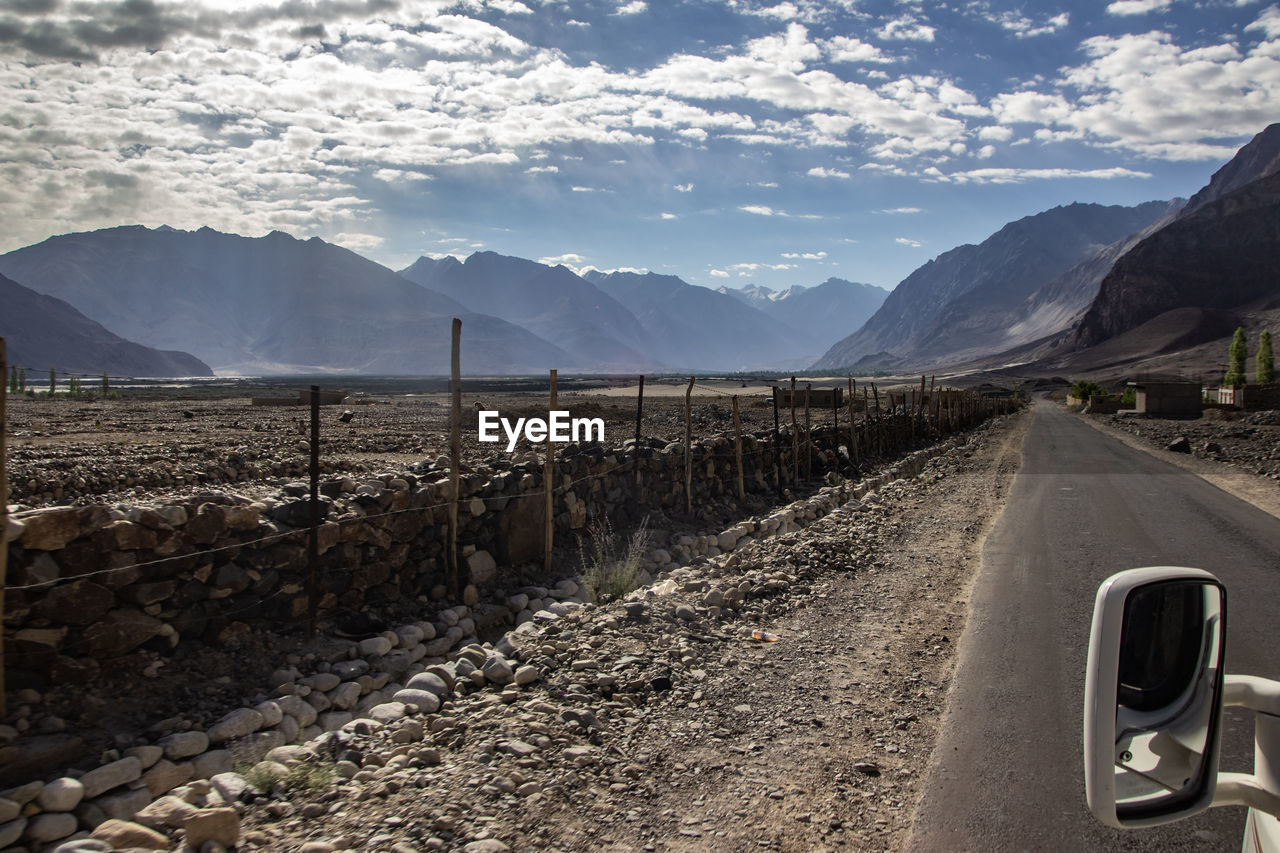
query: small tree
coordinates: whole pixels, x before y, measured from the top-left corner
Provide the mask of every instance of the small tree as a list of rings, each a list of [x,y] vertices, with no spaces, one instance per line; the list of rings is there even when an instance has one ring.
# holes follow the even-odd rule
[[[1257,357],[1256,376],[1258,384],[1268,384],[1275,381],[1275,368],[1271,334],[1269,330],[1263,330],[1260,335]]]
[[[49,373],[49,385],[50,383],[49,393],[52,397],[56,390],[56,368],[51,367]]]
[[[1247,352],[1247,338],[1243,327],[1238,327],[1234,334],[1229,351],[1229,362],[1227,371],[1223,381],[1224,386],[1233,387],[1244,385],[1246,380],[1245,371]]]
[[[100,391],[105,398],[109,391],[109,381],[107,372],[104,371],[101,378]]]
[[[26,371],[25,367],[20,367],[18,376],[19,386],[19,392],[23,394],[26,390]]]
[[[1104,389],[1095,382],[1084,380],[1080,380],[1071,388],[1071,395],[1081,400],[1086,404],[1093,395],[1101,395],[1105,393]]]

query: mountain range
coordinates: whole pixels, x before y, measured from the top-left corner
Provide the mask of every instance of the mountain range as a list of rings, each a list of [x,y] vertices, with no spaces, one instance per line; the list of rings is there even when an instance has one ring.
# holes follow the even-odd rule
[[[449,318],[463,319],[463,369],[470,374],[540,373],[551,367],[574,372],[728,371],[777,368],[924,370],[964,364],[979,368],[1011,364],[1047,371],[1135,364],[1147,355],[1213,345],[1237,323],[1249,326],[1280,319],[1280,290],[1272,273],[1280,262],[1280,125],[1271,125],[1245,146],[1188,200],[1154,201],[1132,207],[1071,204],[1013,221],[982,242],[947,251],[914,271],[892,291],[833,278],[815,287],[709,289],[656,273],[584,271],[486,252],[460,258],[421,258],[398,273],[317,237],[303,241],[277,231],[255,239],[216,231],[128,226],[60,236],[0,256],[3,293],[9,295],[0,333],[32,365],[147,375],[310,373],[440,374],[449,371]]]

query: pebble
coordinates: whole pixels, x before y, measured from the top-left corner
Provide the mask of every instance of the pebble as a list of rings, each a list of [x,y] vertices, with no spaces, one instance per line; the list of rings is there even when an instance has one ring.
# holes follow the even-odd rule
[[[62,777],[46,784],[37,796],[35,802],[44,812],[69,812],[75,809],[84,797],[84,785],[77,779]]]

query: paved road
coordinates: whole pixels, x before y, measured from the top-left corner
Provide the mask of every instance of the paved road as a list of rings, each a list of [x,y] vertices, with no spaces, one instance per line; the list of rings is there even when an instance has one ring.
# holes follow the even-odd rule
[[[1187,565],[1211,570],[1226,584],[1228,593],[1227,672],[1280,677],[1280,520],[1182,470],[1102,434],[1052,402],[1040,402],[1023,446],[1023,462],[1002,515],[986,542],[941,733],[908,850],[1239,850],[1244,820],[1243,808],[1216,808],[1190,820],[1151,830],[1112,831],[1094,821],[1085,804],[1082,762],[1083,683],[1092,606],[1098,583],[1117,570],[1148,565]],[[1223,770],[1252,769],[1252,718],[1231,710],[1224,733]]]

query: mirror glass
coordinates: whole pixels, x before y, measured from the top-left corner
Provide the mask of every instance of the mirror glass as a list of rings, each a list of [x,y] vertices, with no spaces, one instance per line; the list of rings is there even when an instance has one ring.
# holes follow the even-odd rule
[[[1221,587],[1208,581],[1163,581],[1136,588],[1126,598],[1122,626],[1117,694],[1115,760],[1116,805],[1118,817],[1141,817],[1196,798],[1206,782],[1209,739],[1219,706],[1223,615],[1224,604]]]

